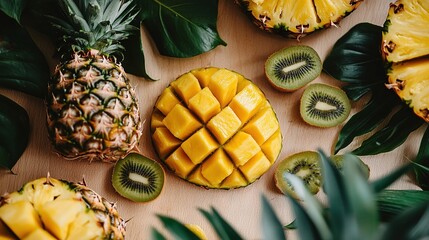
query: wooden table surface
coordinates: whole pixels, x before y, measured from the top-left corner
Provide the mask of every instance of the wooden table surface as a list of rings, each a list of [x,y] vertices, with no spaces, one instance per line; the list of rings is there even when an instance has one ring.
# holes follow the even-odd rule
[[[0,89],[0,93],[9,97],[16,101],[28,111],[31,121],[31,131],[30,142],[25,152],[13,169],[15,176],[4,170],[0,170],[0,192],[15,191],[26,182],[44,176],[49,172],[53,177],[79,182],[84,176],[87,184],[97,192],[111,201],[117,202],[120,213],[125,219],[131,219],[127,225],[127,239],[149,239],[151,227],[156,227],[166,233],[155,214],[162,214],[174,217],[186,223],[200,224],[210,239],[216,239],[215,234],[204,217],[199,213],[198,208],[208,209],[213,206],[240,232],[245,239],[261,239],[261,206],[260,195],[265,194],[284,224],[292,220],[293,216],[285,197],[276,191],[273,181],[274,166],[257,181],[245,188],[232,190],[207,190],[188,183],[168,172],[163,192],[157,199],[149,203],[134,203],[116,194],[111,184],[112,164],[97,162],[67,161],[54,154],[48,140],[45,125],[45,108],[43,100],[12,90]],[[138,95],[142,119],[146,120],[143,134],[139,147],[142,153],[152,158],[157,159],[150,140],[148,123],[151,111],[157,97],[166,86],[179,75],[195,68],[209,66],[225,67],[239,72],[256,83],[265,93],[275,109],[279,119],[283,136],[283,147],[279,159],[300,151],[321,149],[330,153],[340,127],[325,129],[307,126],[299,117],[299,99],[302,93],[302,89],[292,93],[281,93],[270,87],[264,77],[263,65],[267,57],[275,51],[287,46],[300,44],[312,46],[320,55],[323,61],[337,39],[347,32],[351,27],[360,22],[369,22],[382,25],[387,13],[388,1],[376,0],[365,0],[358,9],[340,23],[339,28],[330,28],[305,37],[300,42],[263,32],[251,23],[238,6],[230,0],[219,0],[218,29],[221,37],[229,44],[225,47],[220,46],[209,52],[193,58],[181,59],[160,56],[155,48],[151,39],[144,37],[144,44],[147,61],[147,69],[152,76],[161,80],[155,82],[147,81],[141,78],[130,76]],[[361,158],[370,166],[372,179],[378,178],[416,155],[422,128],[412,134],[404,145],[389,153]],[[391,187],[405,189],[417,188],[408,176],[404,176]],[[39,44],[49,60],[52,69],[55,63],[51,58],[53,47],[39,41]],[[339,86],[341,83],[324,74],[313,82],[321,82]],[[353,104],[352,114],[360,109],[364,101]],[[363,140],[359,139],[353,145],[358,144]],[[37,40],[38,35],[33,34]]]

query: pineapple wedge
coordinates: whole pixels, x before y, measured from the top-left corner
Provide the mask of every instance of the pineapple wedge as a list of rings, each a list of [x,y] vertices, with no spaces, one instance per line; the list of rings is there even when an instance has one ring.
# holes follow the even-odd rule
[[[152,115],[151,131],[153,144],[158,155],[169,169],[173,171],[176,175],[192,183],[208,188],[221,188],[225,189],[243,187],[248,185],[263,175],[276,160],[281,150],[282,144],[282,137],[278,121],[274,111],[262,92],[257,86],[238,73],[225,69],[210,67],[206,68],[195,69],[181,76],[162,92],[155,105]]]

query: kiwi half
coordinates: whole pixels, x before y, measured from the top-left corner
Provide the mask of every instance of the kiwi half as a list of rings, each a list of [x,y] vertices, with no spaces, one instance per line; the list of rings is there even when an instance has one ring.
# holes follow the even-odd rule
[[[351,110],[351,104],[345,92],[339,88],[320,83],[316,83],[308,86],[303,93],[300,103],[300,115],[305,122],[311,125],[319,127],[333,127],[338,125],[345,121],[349,115]]]
[[[124,158],[118,161],[114,166],[112,178],[112,184],[115,190],[122,196],[136,202],[147,202],[153,200],[159,196],[162,191],[164,184],[164,171],[162,167],[158,162],[136,153],[130,153]]]
[[[348,158],[345,158],[345,155],[334,155],[330,157],[332,161],[338,170],[342,171],[344,165],[344,161]],[[369,178],[370,172],[370,168],[358,157],[354,155],[352,156],[356,158],[357,158],[361,167],[361,171],[363,176],[367,179]]]
[[[274,177],[276,187],[284,194],[286,194],[296,199],[299,199],[291,186],[284,177],[284,173],[290,173],[295,175],[302,179],[304,183],[307,188],[312,194],[316,194],[319,190],[321,185],[321,178],[320,157],[318,153],[313,151],[306,151],[298,153],[289,156],[281,161],[277,166],[275,170]]]
[[[322,70],[322,65],[321,60],[317,52],[311,47],[303,45],[293,46],[284,48],[276,52],[269,56],[265,63],[265,73],[268,80],[272,86],[281,91],[288,92],[294,91],[304,86],[319,76]]]

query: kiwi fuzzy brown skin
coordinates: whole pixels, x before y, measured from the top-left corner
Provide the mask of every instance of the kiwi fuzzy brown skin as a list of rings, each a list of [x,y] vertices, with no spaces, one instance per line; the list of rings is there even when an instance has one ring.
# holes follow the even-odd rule
[[[303,87],[315,79],[321,74],[322,68],[322,62],[317,52],[309,46],[303,45],[296,45],[283,48],[271,54],[267,59],[264,66],[264,70],[266,78],[272,87],[282,92],[293,92]],[[306,64],[302,66],[294,66],[296,69],[291,69],[288,73],[282,72],[285,67],[292,67],[297,64],[304,63]],[[279,79],[283,77],[288,79]]]
[[[154,200],[162,193],[166,179],[164,170],[160,163],[157,162],[138,153],[132,152],[125,157],[119,160],[114,166],[112,176],[112,185],[117,193],[130,200],[136,202],[149,202]],[[144,179],[155,185],[150,187],[138,180],[142,180]],[[153,172],[150,176],[143,176],[143,172],[150,170]],[[129,173],[120,172],[127,168],[135,168]],[[137,178],[137,181],[130,178],[130,173],[134,173]],[[131,189],[134,187],[137,187],[141,189]],[[123,184],[127,184],[129,186],[123,186]]]
[[[351,111],[351,104],[345,92],[341,89],[337,87],[321,83],[315,83],[308,86],[304,91],[300,100],[300,116],[306,123],[312,126],[325,128],[337,126],[345,121],[348,117]],[[330,109],[316,109],[316,104],[320,103]],[[314,96],[316,91],[320,95]],[[317,99],[317,103],[313,101]],[[321,114],[318,116],[315,114]]]

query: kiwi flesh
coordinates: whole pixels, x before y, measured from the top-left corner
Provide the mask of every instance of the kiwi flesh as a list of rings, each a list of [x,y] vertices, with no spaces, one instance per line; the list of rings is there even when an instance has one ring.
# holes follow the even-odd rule
[[[122,196],[136,202],[148,202],[158,197],[162,191],[165,179],[163,167],[157,162],[137,153],[131,153],[117,162],[114,167],[112,177],[112,184],[115,190]]]
[[[274,177],[276,187],[284,194],[288,195],[296,199],[300,199],[299,198],[294,191],[293,188],[284,177],[284,173],[289,173],[293,174],[297,176],[303,180],[304,184],[307,188],[312,194],[316,194],[319,190],[321,185],[321,178],[320,157],[318,153],[313,151],[304,151],[291,155],[280,161],[275,170]]]
[[[317,52],[309,46],[301,45],[286,47],[276,52],[269,56],[265,63],[265,75],[272,86],[277,89],[284,92],[292,92],[304,86],[318,77],[322,70],[322,62]]]
[[[332,155],[334,156],[330,156],[330,158],[338,170],[342,171],[344,164],[344,160],[345,162],[348,158],[345,157],[345,155]],[[370,168],[358,157],[354,155],[351,156],[357,158],[361,168],[361,172],[363,176],[367,179],[369,178],[370,172]],[[351,155],[350,153],[349,155]]]
[[[349,116],[351,109],[351,104],[345,92],[339,88],[325,84],[320,83],[316,83],[308,86],[303,92],[300,103],[300,115],[305,122],[313,126],[322,127],[334,127],[344,122]]]

